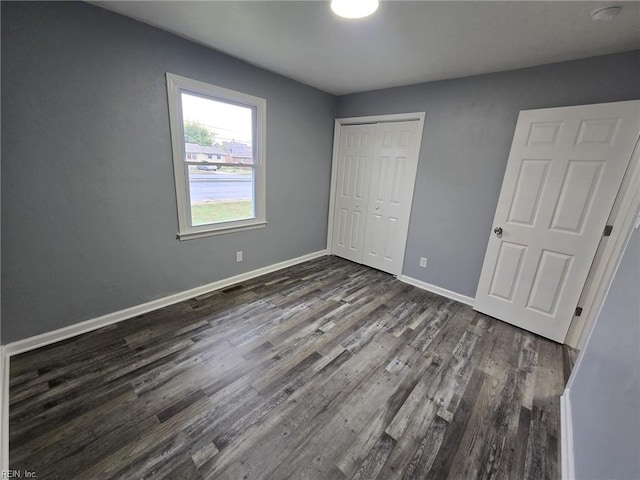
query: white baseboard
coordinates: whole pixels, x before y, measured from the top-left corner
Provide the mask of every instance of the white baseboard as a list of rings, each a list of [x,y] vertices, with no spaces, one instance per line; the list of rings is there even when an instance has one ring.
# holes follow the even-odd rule
[[[571,407],[569,395],[569,389],[565,389],[564,393],[560,396],[561,428],[561,455],[562,477],[563,480],[575,480],[573,440],[572,423]]]
[[[60,341],[125,320],[201,295],[233,285],[272,272],[327,255],[327,250],[322,250],[285,261],[187,290],[145,303],[81,322],[73,325],[10,343],[5,346],[5,352],[8,357],[22,353]]]
[[[434,285],[427,283],[405,275],[400,275],[396,278],[401,281],[419,288],[459,302],[468,305],[473,306],[475,299]]]
[[[78,323],[73,325],[18,341],[0,347],[0,473],[9,470],[9,368],[10,357],[25,352],[60,341],[158,309],[257,277],[301,263],[327,255],[328,250],[322,250],[305,255],[221,280],[167,296],[162,298]]]
[[[6,350],[4,346],[0,346],[0,472],[4,472],[9,470],[9,431],[8,427],[9,419],[9,360],[6,354]]]

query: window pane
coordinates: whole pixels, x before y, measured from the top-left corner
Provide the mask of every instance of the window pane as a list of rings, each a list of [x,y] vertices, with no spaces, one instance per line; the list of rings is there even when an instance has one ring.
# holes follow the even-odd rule
[[[252,137],[254,108],[236,105],[212,99],[181,92],[181,96],[183,112],[186,160],[207,163],[232,163],[253,164],[253,156]]]
[[[234,166],[192,165],[188,167],[192,225],[196,226],[222,222],[254,218],[254,172],[253,167]]]

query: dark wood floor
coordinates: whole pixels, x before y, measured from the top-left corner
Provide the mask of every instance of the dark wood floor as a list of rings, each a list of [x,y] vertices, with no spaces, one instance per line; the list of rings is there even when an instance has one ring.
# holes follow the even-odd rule
[[[555,479],[559,477],[559,400],[571,362],[563,358],[563,347],[473,311],[469,307],[401,283],[391,276],[335,257],[325,257],[246,282],[243,286],[216,292],[12,358],[11,362],[10,467],[35,471],[40,479],[327,479],[464,479],[468,478]]]

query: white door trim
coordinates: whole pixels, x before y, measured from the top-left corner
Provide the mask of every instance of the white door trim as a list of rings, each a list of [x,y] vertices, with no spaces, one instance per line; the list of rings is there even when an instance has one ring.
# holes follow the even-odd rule
[[[570,346],[581,350],[584,346],[594,323],[602,308],[608,291],[629,239],[637,223],[640,212],[640,139],[638,139],[607,223],[614,226],[610,237],[604,237],[600,244],[580,298],[579,305],[583,310],[581,317],[574,317],[572,321],[564,343]]]
[[[571,411],[571,405],[568,387],[560,397],[561,429],[561,476],[562,480],[575,480],[575,467],[573,441],[572,414]]]
[[[366,116],[354,117],[345,117],[336,119],[336,123],[342,125],[364,124],[371,123],[378,123],[402,121],[408,121],[419,120],[423,123],[427,112],[409,112],[411,113],[390,114]]]
[[[0,346],[0,472],[9,471],[9,430],[8,426],[9,420],[9,360],[5,346]]]
[[[330,254],[334,253],[332,250],[334,226],[334,216],[337,173],[339,146],[339,142],[342,126],[373,123],[378,123],[408,121],[418,121],[421,134],[418,139],[417,151],[419,156],[424,128],[424,123],[427,112],[412,112],[410,113],[392,114],[339,118],[335,120],[332,160],[329,210],[328,214],[327,249]],[[406,238],[403,253],[403,263],[401,273],[404,268],[404,252],[406,249]]]

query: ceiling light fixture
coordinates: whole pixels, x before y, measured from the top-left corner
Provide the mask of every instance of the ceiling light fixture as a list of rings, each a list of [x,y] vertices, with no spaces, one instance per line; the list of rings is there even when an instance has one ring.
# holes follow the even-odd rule
[[[611,7],[606,7],[595,10],[592,13],[592,19],[595,21],[610,21],[614,19],[621,11],[623,7],[617,6],[609,6]]]
[[[379,0],[331,0],[331,8],[334,13],[342,17],[352,19],[362,18],[373,14],[377,9],[379,4]]]

